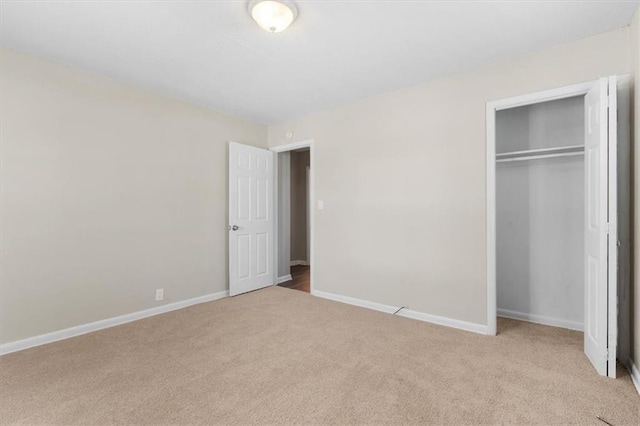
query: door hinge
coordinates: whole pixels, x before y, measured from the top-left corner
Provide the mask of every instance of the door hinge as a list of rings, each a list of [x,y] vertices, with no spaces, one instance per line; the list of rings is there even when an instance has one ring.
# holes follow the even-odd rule
[[[608,361],[614,361],[614,359],[612,359],[612,356],[613,352],[608,349],[606,351],[606,356]]]
[[[607,231],[607,234],[612,234],[613,228],[613,224],[608,222],[606,227]]]

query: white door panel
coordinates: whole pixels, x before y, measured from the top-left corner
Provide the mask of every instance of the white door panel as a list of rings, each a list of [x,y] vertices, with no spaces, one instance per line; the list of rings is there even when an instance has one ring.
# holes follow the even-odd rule
[[[230,295],[235,295],[272,285],[274,281],[272,240],[274,233],[274,205],[273,190],[274,168],[273,153],[267,150],[230,142],[229,149],[229,261]]]
[[[611,172],[608,161],[609,157],[608,78],[603,78],[585,95],[585,266],[585,306],[584,351],[600,375],[608,375],[608,319],[609,249],[608,245],[609,231],[609,176]]]
[[[616,378],[617,341],[618,335],[618,311],[617,307],[618,293],[618,217],[617,182],[618,177],[617,158],[617,77],[613,76],[608,78],[608,98],[609,102],[608,115],[608,228],[608,304],[607,308],[608,312],[608,323],[607,346],[608,350],[607,369],[607,376]]]

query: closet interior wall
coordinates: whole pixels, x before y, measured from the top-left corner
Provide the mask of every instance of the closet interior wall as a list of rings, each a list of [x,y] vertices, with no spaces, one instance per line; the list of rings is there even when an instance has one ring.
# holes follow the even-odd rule
[[[498,111],[496,117],[496,193],[497,301],[498,315],[517,318],[575,329],[582,330],[584,318],[584,158],[582,148],[574,149],[568,154],[556,155],[560,147],[584,146],[584,98],[580,96]],[[550,156],[542,158],[504,162],[508,152],[549,149]],[[544,155],[546,151],[537,151],[534,155]]]

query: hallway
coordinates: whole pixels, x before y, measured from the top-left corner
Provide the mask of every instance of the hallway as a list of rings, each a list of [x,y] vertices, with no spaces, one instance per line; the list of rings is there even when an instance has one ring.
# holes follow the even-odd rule
[[[290,289],[299,290],[305,292],[310,293],[310,266],[297,265],[291,267],[291,272],[292,280],[281,283],[279,286],[284,287]]]

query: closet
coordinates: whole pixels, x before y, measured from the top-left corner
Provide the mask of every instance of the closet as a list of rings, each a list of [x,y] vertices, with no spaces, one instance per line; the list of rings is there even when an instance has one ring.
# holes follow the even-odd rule
[[[584,352],[600,375],[616,377],[616,360],[625,363],[629,356],[630,332],[630,290],[631,181],[629,76],[611,76],[592,81],[487,103],[487,288],[488,334],[499,333],[496,317],[500,316],[582,331],[584,339]]]
[[[584,219],[585,214],[584,187],[584,96],[580,96],[498,111],[496,115],[496,201],[497,301],[498,315],[578,330],[583,330],[584,314]]]

